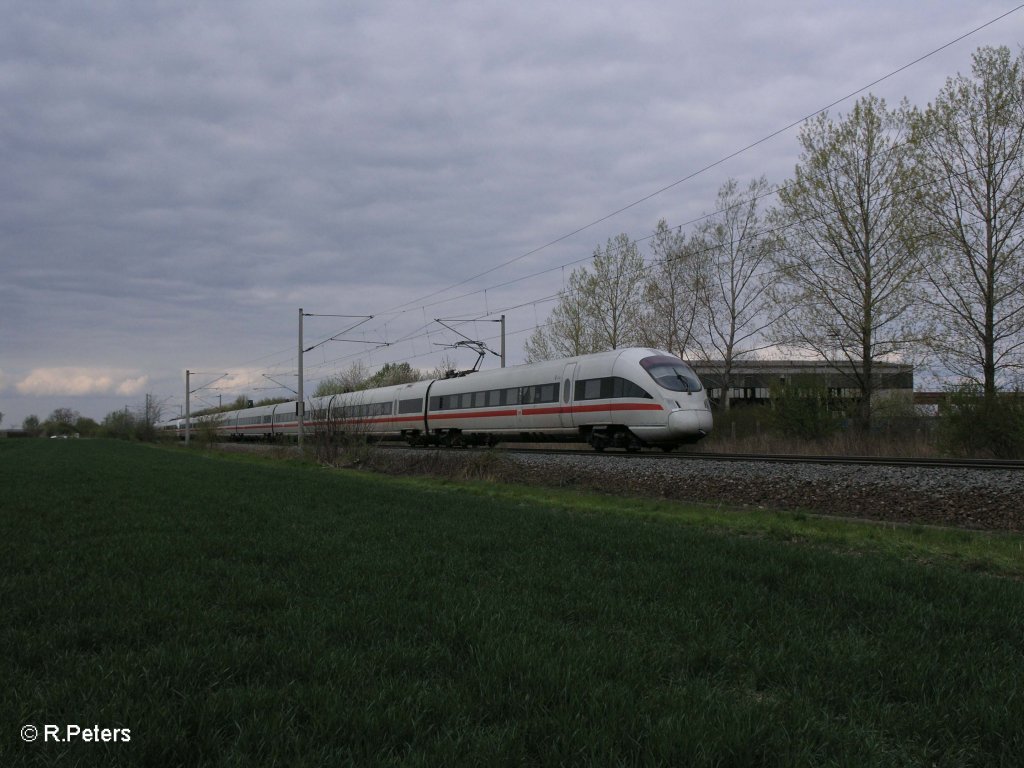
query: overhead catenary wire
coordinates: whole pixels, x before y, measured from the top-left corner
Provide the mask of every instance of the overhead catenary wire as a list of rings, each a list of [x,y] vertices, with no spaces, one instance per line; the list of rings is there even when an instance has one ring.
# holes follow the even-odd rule
[[[1019,10],[1024,6],[1018,6],[929,52],[842,98],[836,100],[814,113],[800,120],[795,121],[764,138],[709,165],[705,168],[657,191],[593,222],[547,244],[472,277],[466,279],[440,290],[398,306],[398,308],[405,307],[417,301],[439,295],[453,288],[470,282],[480,276],[492,273],[495,270],[541,250],[549,245],[562,240],[614,215],[658,194],[663,191],[727,160],[807,120],[864,91],[896,74],[909,68],[940,51],[945,49],[982,29],[993,24]],[[526,276],[487,286],[478,290],[465,292],[456,296],[422,305],[430,308],[454,301],[461,300],[488,290],[492,290],[544,274],[568,265],[561,265]],[[574,265],[587,261],[591,257],[583,257],[567,264]],[[693,221],[714,216],[718,212],[712,212]],[[778,189],[774,189],[768,194],[776,194]],[[635,242],[639,242],[648,238],[640,238]]]
[[[493,284],[446,299],[425,303],[427,299],[436,297],[486,276],[568,239],[637,206],[706,172],[788,131],[814,117],[863,92],[1021,10],[1024,4],[1013,8],[901,66],[885,75],[809,114],[681,178],[540,246],[446,287],[432,292],[377,313],[374,317],[391,318],[419,309],[426,315],[426,309],[493,291],[542,276],[556,270],[590,261],[593,254],[554,267],[534,272],[528,275]],[[391,346],[429,336],[429,322],[393,341]],[[320,364],[317,368],[325,367],[328,362],[338,362],[362,356],[365,352],[356,352]],[[721,213],[717,211],[673,227],[677,230]],[[552,296],[521,302],[518,307],[553,300]],[[491,310],[485,300],[485,310],[491,314],[510,310],[504,308]],[[638,243],[651,239],[651,235],[632,241]],[[282,353],[271,353],[255,360],[262,360]],[[767,194],[778,194],[777,187]],[[288,364],[283,358],[278,365]],[[330,340],[326,338],[316,346]],[[534,328],[547,324],[536,324]]]
[[[766,228],[751,234],[749,240],[755,240],[761,237],[776,235],[787,229],[801,225],[821,217],[816,216],[801,220],[789,222],[781,226]],[[535,298],[494,310],[494,312],[508,312],[523,307],[556,300],[562,296],[563,292]],[[684,226],[711,218],[739,206],[749,204],[752,198],[745,198],[733,205],[693,219],[683,224],[673,226],[671,230],[681,230]],[[586,262],[593,260],[593,255],[585,257],[532,274],[523,278],[519,278],[499,285],[511,284],[522,280]],[[361,357],[363,352],[355,352],[327,360],[310,367],[312,371]],[[434,324],[428,322],[397,340],[394,344],[419,338],[429,338],[428,328]],[[929,179],[918,186],[902,190],[897,190],[881,198],[882,199],[898,194],[909,194],[923,186],[942,182],[946,177],[939,179]],[[645,265],[643,271],[648,272],[677,257],[670,257],[669,259],[655,260]],[[537,322],[534,326],[507,334],[507,336],[517,335],[551,325],[547,322],[543,323]],[[776,194],[785,187],[773,187],[770,191],[754,197],[753,200],[759,200]],[[469,322],[484,317],[491,312],[483,314],[470,312],[463,322]],[[716,246],[692,252],[691,255],[701,256],[720,247]],[[634,246],[653,237],[654,234],[632,240],[629,245]],[[430,356],[430,352],[411,356],[406,355],[404,359],[415,359]],[[469,292],[457,298],[464,298],[481,293],[482,289],[477,291]],[[842,208],[828,208],[827,213],[840,213]],[[327,377],[311,377],[311,381],[317,381]],[[437,302],[426,306],[424,308],[432,306],[446,302]],[[818,263],[823,263],[828,257],[823,257]],[[963,172],[969,172],[978,168],[973,168]],[[379,350],[383,345],[374,348]],[[899,147],[891,147],[892,151]],[[854,206],[851,202],[850,208]],[[457,321],[458,317],[452,320]]]
[[[986,28],[993,25],[1024,8],[1021,4],[951,40],[859,88],[739,149],[732,152],[648,194],[540,246],[449,286],[385,310],[389,312],[415,304],[466,284],[519,261],[590,229],[709,171],[787,132],[826,111],[909,69]]]

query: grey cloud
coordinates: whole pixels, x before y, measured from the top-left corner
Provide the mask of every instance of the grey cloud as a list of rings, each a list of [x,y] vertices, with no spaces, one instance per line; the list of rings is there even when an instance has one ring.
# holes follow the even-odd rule
[[[1001,11],[992,4],[932,10],[911,2],[841,6],[804,1],[766,7],[737,3],[525,3],[131,2],[99,4],[20,3],[8,9],[0,33],[0,152],[4,158],[0,213],[0,361],[8,378],[69,364],[145,372],[157,387],[190,365],[239,363],[278,350],[293,350],[296,307],[371,313],[429,294],[536,248],[694,171],[955,34]],[[494,285],[586,256],[617,231],[644,237],[662,215],[677,224],[709,209],[724,176],[784,178],[795,162],[795,141],[783,138],[451,294]],[[558,271],[444,307],[462,314],[543,297],[562,284]],[[926,98],[970,51],[990,38],[971,40],[927,72]],[[425,308],[386,320],[397,336],[434,312]],[[906,81],[891,84],[897,98],[908,90]]]

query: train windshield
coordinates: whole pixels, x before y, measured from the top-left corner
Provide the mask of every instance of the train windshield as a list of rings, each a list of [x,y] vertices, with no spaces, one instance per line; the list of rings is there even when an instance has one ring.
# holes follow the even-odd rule
[[[669,356],[653,356],[641,360],[640,364],[657,383],[661,387],[674,391],[685,392],[696,392],[702,389],[701,382],[693,370],[680,359]]]

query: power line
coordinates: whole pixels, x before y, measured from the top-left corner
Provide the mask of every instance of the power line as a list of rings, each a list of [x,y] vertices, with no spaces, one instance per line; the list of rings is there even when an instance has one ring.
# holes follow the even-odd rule
[[[675,181],[540,246],[449,286],[393,307],[385,312],[390,312],[431,298],[494,272],[566,240],[662,194],[771,140],[816,116],[918,64],[1024,8],[1022,4],[984,23],[906,64],[797,120],[793,121],[765,136]]]
[[[639,205],[771,140],[818,115],[918,64],[978,32],[997,23],[1024,8],[1021,4],[978,26],[858,89],[799,119],[683,177],[586,224],[529,251],[446,287],[378,313],[378,317],[387,316],[394,317],[416,310],[422,310],[491,291],[588,261],[593,257],[585,257],[541,271],[445,299],[429,303],[421,303],[490,274],[566,240]],[[430,337],[426,325],[408,333],[392,345]],[[357,352],[312,367],[321,369],[327,365],[362,356],[364,352]],[[678,229],[721,213],[717,211],[671,228]],[[520,307],[549,301],[551,297],[520,303]],[[655,236],[650,235],[632,242],[638,243]],[[282,352],[269,354],[256,360],[265,359]],[[769,194],[778,194],[777,187]]]

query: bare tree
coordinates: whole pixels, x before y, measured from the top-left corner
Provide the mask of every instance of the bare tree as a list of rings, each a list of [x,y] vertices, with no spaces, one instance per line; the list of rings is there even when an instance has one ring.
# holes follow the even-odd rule
[[[526,362],[533,362],[570,357],[597,351],[589,321],[587,295],[589,274],[585,268],[580,268],[571,274],[567,288],[558,293],[558,300],[546,324],[537,328],[524,345]]]
[[[396,363],[386,363],[368,379],[363,388],[367,389],[416,382],[423,378],[421,373],[418,369],[414,369],[408,362],[398,362]]]
[[[635,243],[627,234],[623,233],[608,240],[604,250],[595,250],[593,262],[593,273],[588,282],[588,308],[596,344],[601,349],[614,349],[638,343],[640,339],[640,329],[643,310],[643,290],[645,278],[644,262]]]
[[[643,316],[643,342],[652,346],[669,351],[685,359],[693,356],[692,340],[698,315],[697,289],[707,260],[706,253],[696,239],[688,238],[676,229],[670,229],[664,219],[658,222],[652,241],[653,262],[649,268],[643,294],[646,310]]]
[[[715,214],[702,224],[697,234],[700,249],[706,258],[696,285],[696,311],[699,319],[693,337],[701,358],[712,365],[723,391],[720,404],[724,411],[729,409],[734,366],[739,359],[752,356],[771,345],[766,333],[785,310],[770,300],[769,292],[778,280],[779,273],[772,268],[771,259],[779,245],[777,236],[765,231],[759,209],[761,199],[770,193],[771,187],[763,176],[752,181],[743,192],[735,179],[728,180],[718,192]]]
[[[1017,371],[1024,369],[1024,99],[1024,54],[1012,59],[1008,48],[980,48],[973,56],[973,79],[960,74],[949,79],[932,106],[914,113],[914,135],[918,166],[925,175],[920,202],[928,222],[927,237],[930,318],[937,330],[931,345],[942,363],[955,373],[982,386],[988,398]]]
[[[69,408],[57,408],[51,414],[44,424],[47,435],[60,434],[70,434],[74,432],[74,425],[80,415],[77,411]]]
[[[441,379],[448,378],[455,374],[456,370],[456,364],[454,359],[447,353],[445,353],[436,367],[424,375],[423,379]]]
[[[367,366],[363,361],[357,360],[351,364],[343,371],[337,375],[325,378],[319,382],[313,396],[320,397],[354,391],[364,388],[370,376]]]
[[[525,345],[527,362],[573,356],[622,347],[639,342],[641,338],[640,328],[643,309],[644,262],[634,241],[625,234],[608,240],[605,248],[595,250],[591,268],[583,267],[573,271],[568,288],[560,293],[558,302],[547,325],[537,329]]]
[[[146,426],[151,427],[162,419],[164,408],[164,402],[157,399],[156,395],[150,394],[145,394],[145,403],[143,407],[143,421]]]
[[[792,308],[778,323],[777,341],[811,351],[829,362],[860,391],[860,425],[870,425],[874,361],[909,350],[920,334],[914,310],[918,303],[920,268],[913,231],[913,207],[907,194],[909,157],[907,109],[888,110],[883,100],[870,95],[859,100],[849,115],[835,123],[824,113],[804,126],[799,138],[803,149],[794,179],[780,189],[780,222],[786,226],[786,246],[775,261],[783,281],[775,294],[780,306]]]

